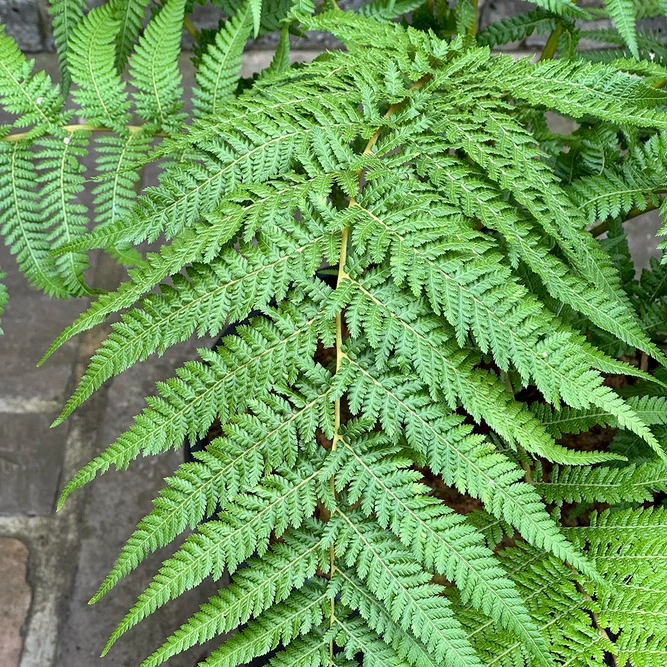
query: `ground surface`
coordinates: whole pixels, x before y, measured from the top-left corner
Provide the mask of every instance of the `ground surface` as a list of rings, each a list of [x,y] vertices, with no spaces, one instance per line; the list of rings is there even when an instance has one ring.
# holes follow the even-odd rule
[[[94,607],[87,605],[136,523],[151,507],[151,501],[162,485],[162,478],[172,472],[182,459],[182,450],[136,462],[126,473],[111,472],[72,495],[61,512],[55,513],[55,501],[64,483],[131,424],[132,417],[142,409],[144,395],[155,392],[154,381],[172,376],[174,367],[194,355],[202,341],[193,340],[170,349],[164,357],[152,358],[109,382],[64,424],[55,429],[48,428],[85,367],[88,357],[108,330],[102,327],[66,344],[41,370],[34,365],[60,331],[88,304],[86,300],[63,302],[50,300],[31,288],[18,273],[8,250],[0,249],[0,264],[7,273],[10,301],[2,320],[6,335],[0,338],[0,667],[134,667],[224,582],[211,582],[168,605],[123,637],[104,660],[97,658],[108,636],[168,554],[161,551]],[[631,223],[633,250],[639,262],[645,264],[656,227],[655,217],[642,216]],[[91,281],[95,286],[111,288],[122,278],[118,269],[101,256],[91,270]],[[172,667],[193,667],[206,649],[199,647],[169,662]],[[256,70],[268,55],[254,52],[246,66]],[[52,70],[56,66],[52,56],[39,57],[40,64]]]

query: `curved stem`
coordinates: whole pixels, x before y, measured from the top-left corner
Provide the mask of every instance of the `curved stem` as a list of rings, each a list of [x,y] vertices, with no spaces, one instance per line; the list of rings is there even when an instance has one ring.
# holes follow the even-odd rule
[[[546,44],[539,59],[540,61],[553,59],[557,49],[558,41],[563,29],[562,23],[558,21],[554,30],[550,34]]]

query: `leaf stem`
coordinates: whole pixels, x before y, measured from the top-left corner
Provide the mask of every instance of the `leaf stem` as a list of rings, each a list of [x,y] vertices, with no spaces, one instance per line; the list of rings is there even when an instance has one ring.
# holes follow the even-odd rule
[[[479,18],[479,0],[470,0],[474,10],[474,17],[468,29],[468,34],[474,37],[477,34]]]
[[[185,16],[183,20],[183,25],[185,29],[195,41],[198,45],[200,41],[200,32],[194,24],[189,16]]]
[[[85,123],[73,124],[62,126],[61,130],[71,133],[78,131],[99,132],[115,132],[111,127],[92,125]],[[29,137],[30,132],[19,132],[0,137],[0,141],[11,142],[15,142],[20,141]],[[140,125],[125,125],[130,133],[137,133],[144,128]],[[167,133],[159,131],[152,136],[167,137]]]
[[[553,31],[551,32],[539,59],[540,61],[553,59],[557,49],[558,41],[563,29],[562,23],[558,21]]]

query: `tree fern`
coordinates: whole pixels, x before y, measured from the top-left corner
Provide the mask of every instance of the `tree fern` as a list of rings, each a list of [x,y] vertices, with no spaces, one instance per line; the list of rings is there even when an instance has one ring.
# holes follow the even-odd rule
[[[93,293],[83,279],[88,250],[100,247],[130,266],[126,280],[101,295],[52,344],[44,359],[72,337],[115,317],[58,419],[59,424],[109,378],[193,335],[223,337],[160,384],[130,428],[65,484],[59,503],[97,475],[206,436],[215,422],[222,432],[168,478],[91,601],[99,601],[151,555],[186,534],[119,624],[103,652],[140,621],[206,579],[232,578],[142,663],[154,667],[196,644],[227,634],[204,664],[237,667],[260,658],[272,666],[486,667],[549,666],[656,665],[667,652],[666,585],[658,567],[667,547],[665,512],[655,504],[667,488],[666,268],[656,260],[637,276],[623,225],[643,210],[665,208],[667,98],[661,36],[633,28],[637,18],[660,15],[659,4],[616,0],[589,12],[569,0],[541,0],[534,9],[478,30],[475,2],[372,1],[353,13],[304,1],[215,0],[224,17],[218,29],[198,34],[192,120],[186,114],[178,65],[183,24],[196,37],[182,0],[162,2],[144,27],[145,0],[113,0],[90,11],[60,0],[54,9],[61,60],[75,85],[76,123],[60,92],[0,33],[0,105],[19,118],[0,130],[0,228],[27,279],[51,295]],[[307,64],[289,65],[290,34],[326,32],[344,44]],[[243,53],[251,37],[281,31],[272,65],[251,79],[240,79]],[[489,47],[529,37],[534,31],[550,35],[539,61],[492,54]],[[79,198],[87,177],[81,161],[94,150],[94,229]],[[160,184],[135,193],[143,165],[160,160]],[[571,134],[551,130],[548,111],[578,121]],[[594,53],[575,53],[580,35],[612,44]],[[611,15],[615,28],[589,31],[586,19]]]

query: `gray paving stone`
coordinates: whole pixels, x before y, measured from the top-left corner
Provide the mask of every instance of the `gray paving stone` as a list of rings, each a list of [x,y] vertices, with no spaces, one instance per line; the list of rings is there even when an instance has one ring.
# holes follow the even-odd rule
[[[8,538],[0,538],[0,664],[4,667],[18,667],[23,643],[22,630],[31,601],[31,588],[26,579],[28,564],[28,550],[24,543],[16,539]]]
[[[0,0],[0,22],[6,26],[6,32],[16,40],[22,50],[29,52],[43,51],[47,47],[47,36],[50,32],[50,27],[46,21],[43,9],[38,0]]]
[[[58,413],[46,414],[0,414],[0,515],[49,515],[53,512],[60,479],[63,462],[66,426],[59,429],[50,429],[49,425]]]

